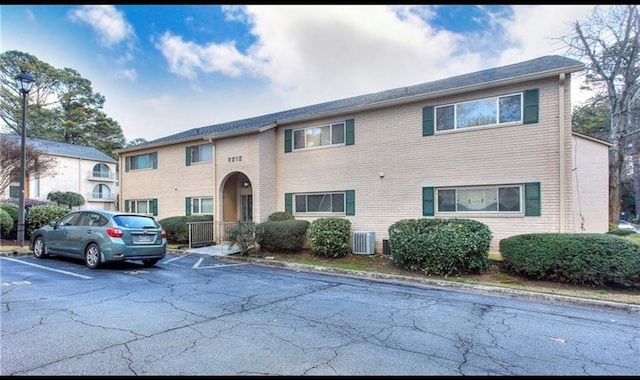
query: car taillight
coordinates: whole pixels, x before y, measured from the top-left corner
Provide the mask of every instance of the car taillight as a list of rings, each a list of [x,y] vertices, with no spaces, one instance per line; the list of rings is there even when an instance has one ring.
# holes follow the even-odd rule
[[[162,230],[161,234],[161,238],[163,238],[163,239],[167,237],[166,231],[164,230]]]
[[[106,231],[109,236],[112,237],[119,238],[123,236],[124,235],[123,231],[118,228],[109,227]]]

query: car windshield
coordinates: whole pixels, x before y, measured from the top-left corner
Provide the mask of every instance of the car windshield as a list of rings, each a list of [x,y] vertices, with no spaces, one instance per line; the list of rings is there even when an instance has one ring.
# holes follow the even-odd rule
[[[113,218],[116,224],[123,227],[132,228],[157,228],[158,226],[154,219],[148,217],[132,215],[118,215]]]

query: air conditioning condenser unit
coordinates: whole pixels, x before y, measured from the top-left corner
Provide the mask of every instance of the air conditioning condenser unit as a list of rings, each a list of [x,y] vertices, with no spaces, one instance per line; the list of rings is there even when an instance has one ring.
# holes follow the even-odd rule
[[[371,255],[375,254],[375,231],[354,231],[352,240],[353,242],[353,246],[352,250],[353,254],[364,254]]]

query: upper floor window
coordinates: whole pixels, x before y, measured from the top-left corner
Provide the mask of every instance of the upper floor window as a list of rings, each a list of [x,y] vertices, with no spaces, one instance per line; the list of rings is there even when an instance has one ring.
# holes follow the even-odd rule
[[[345,145],[345,122],[340,122],[331,124],[300,129],[293,130],[293,149],[295,150],[311,148],[323,146],[336,145]]]
[[[92,175],[94,176],[92,177],[105,178],[109,178],[110,176],[110,171],[109,167],[105,164],[103,163],[99,163],[94,166]]]
[[[186,147],[186,166],[190,165],[191,163],[206,162],[211,162],[213,159],[213,145],[209,144],[201,144],[203,145],[192,146]]]
[[[157,152],[148,153],[139,155],[125,157],[125,171],[133,170],[150,169],[157,169]]]
[[[519,93],[502,96],[491,97],[453,104],[435,107],[435,121],[436,131],[443,131],[473,127],[487,126],[510,123],[517,123],[522,122],[523,108],[523,93]]]

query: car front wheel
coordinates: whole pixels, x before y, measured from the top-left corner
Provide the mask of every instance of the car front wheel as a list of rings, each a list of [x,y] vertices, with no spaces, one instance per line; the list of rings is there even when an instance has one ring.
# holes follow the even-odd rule
[[[33,253],[35,258],[42,259],[48,257],[47,248],[43,238],[41,237],[37,237],[34,242],[33,249]]]
[[[101,251],[98,245],[94,243],[90,243],[86,248],[84,257],[86,266],[91,269],[95,269],[99,267],[101,262]]]

